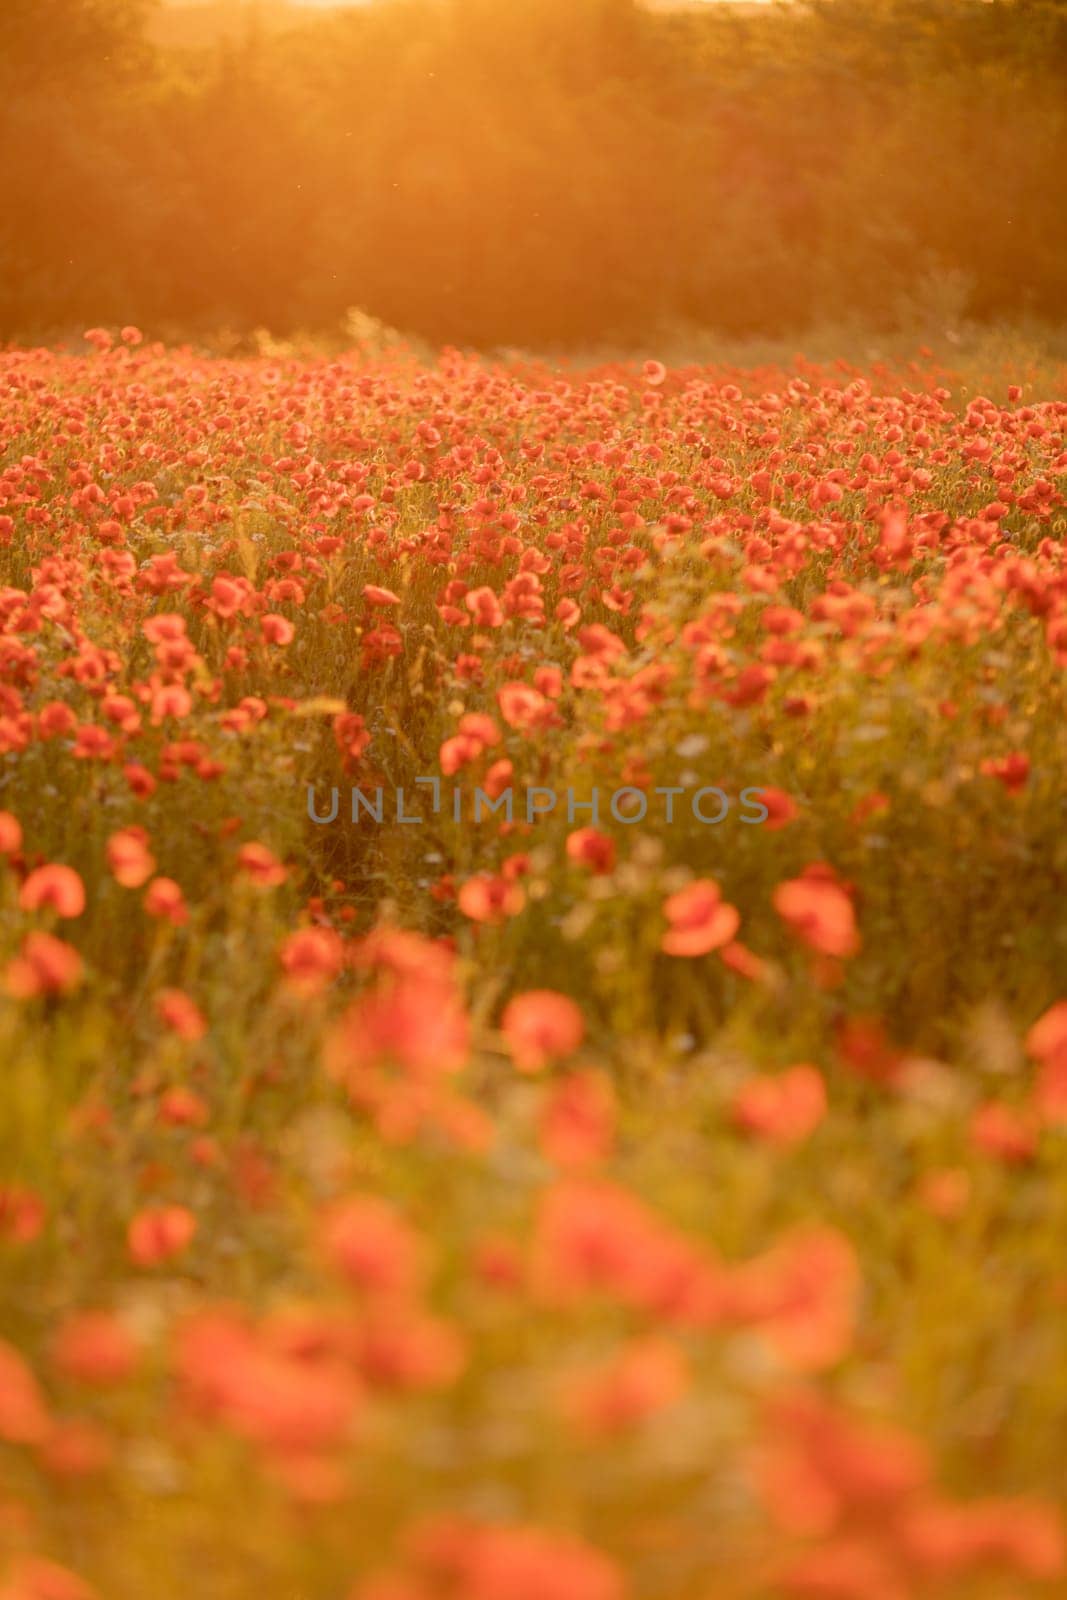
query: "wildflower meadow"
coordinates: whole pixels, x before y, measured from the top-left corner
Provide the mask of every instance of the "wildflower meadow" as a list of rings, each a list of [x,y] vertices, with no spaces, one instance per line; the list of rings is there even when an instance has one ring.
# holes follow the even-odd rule
[[[656,359],[574,364],[406,348],[224,358],[155,343],[134,327],[90,329],[74,348],[0,352],[0,1598],[7,1600],[970,1600],[1067,1596],[1067,370],[974,386],[924,352],[897,364],[668,365]]]

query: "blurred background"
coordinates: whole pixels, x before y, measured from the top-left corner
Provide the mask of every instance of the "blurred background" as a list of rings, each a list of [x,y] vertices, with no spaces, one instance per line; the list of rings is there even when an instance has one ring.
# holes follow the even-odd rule
[[[214,330],[337,331],[352,307],[423,339],[464,345],[566,348],[603,340],[630,347],[671,329],[714,329],[733,336],[797,334],[830,318],[885,330],[940,319],[1067,321],[1067,0],[796,0],[767,4],[690,0],[372,0],[340,6],[283,0],[2,0],[0,7],[0,340],[55,337],[93,322],[136,322],[154,335],[191,337]]]

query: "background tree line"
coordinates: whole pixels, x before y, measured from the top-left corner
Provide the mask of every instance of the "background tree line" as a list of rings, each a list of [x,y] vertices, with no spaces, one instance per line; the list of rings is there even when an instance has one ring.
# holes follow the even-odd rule
[[[776,335],[844,314],[878,327],[904,323],[932,285],[948,283],[969,317],[1067,319],[1067,0],[815,0],[765,8],[645,9],[634,0],[390,0],[327,15],[244,5],[240,23],[209,42],[169,43],[149,0],[5,0],[0,10],[0,338],[31,337],[97,322],[134,321],[153,331],[333,329],[353,305],[407,331],[450,343],[539,345],[638,339],[672,323]]]

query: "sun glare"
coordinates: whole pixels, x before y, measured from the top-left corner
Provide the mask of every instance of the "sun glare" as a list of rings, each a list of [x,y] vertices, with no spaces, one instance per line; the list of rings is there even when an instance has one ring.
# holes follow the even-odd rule
[[[1067,0],[0,0],[0,1600],[1067,1600]]]

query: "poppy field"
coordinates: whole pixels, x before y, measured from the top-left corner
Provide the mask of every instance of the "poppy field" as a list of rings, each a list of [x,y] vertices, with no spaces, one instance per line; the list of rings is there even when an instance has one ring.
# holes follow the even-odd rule
[[[903,366],[668,367],[652,359],[573,370],[445,352],[213,358],[149,343],[133,327],[88,331],[84,353],[12,348],[0,355],[0,1600],[1007,1600],[1067,1592],[1067,379],[968,388],[924,354]]]

